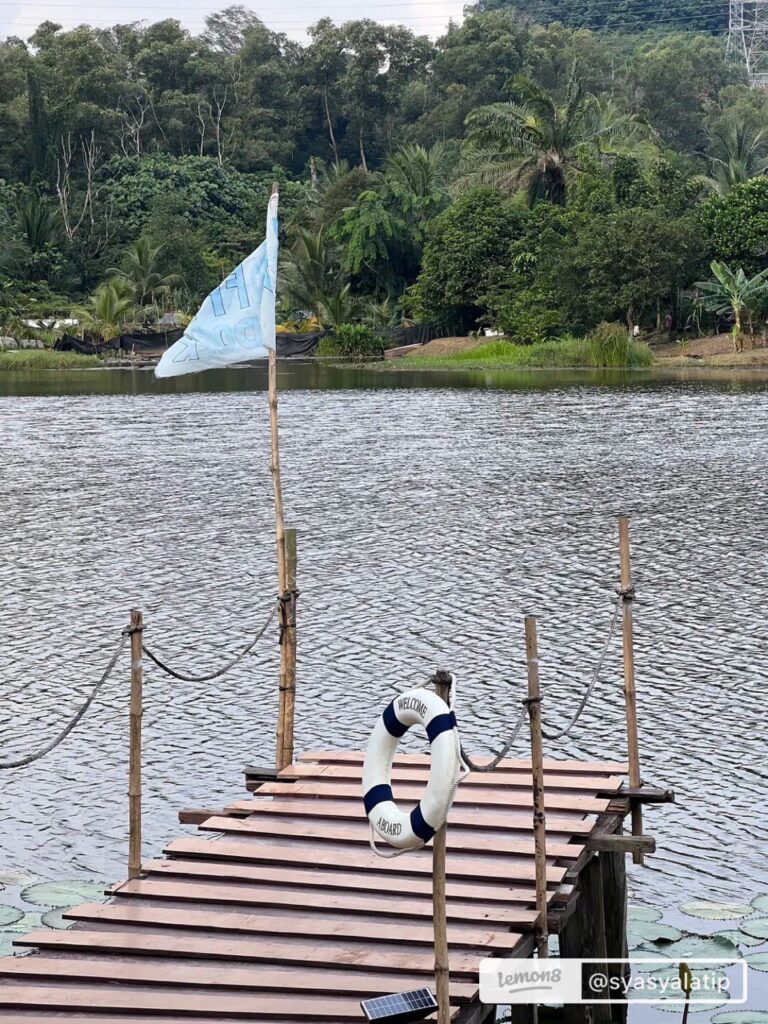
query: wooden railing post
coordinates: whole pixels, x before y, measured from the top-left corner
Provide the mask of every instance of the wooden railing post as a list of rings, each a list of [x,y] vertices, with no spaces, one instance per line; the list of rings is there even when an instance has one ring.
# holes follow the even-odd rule
[[[438,831],[433,840],[433,924],[434,932],[436,996],[438,1004],[437,1024],[450,1024],[450,968],[447,929],[446,888],[446,858],[447,822]],[[434,677],[436,693],[447,703],[450,695],[451,677],[449,673],[438,671]]]
[[[539,958],[549,957],[547,909],[548,905],[546,867],[546,818],[543,761],[543,745],[536,618],[528,615],[525,620],[525,627],[528,693],[528,708],[530,727],[533,806],[533,822],[535,854],[537,925],[537,947]]]
[[[296,588],[297,568],[297,537],[295,528],[285,530],[286,588],[281,604],[280,696],[279,703],[277,741],[277,767],[279,771],[292,764],[294,751],[295,690],[296,682],[296,657],[297,647],[296,622],[297,592]]]
[[[628,770],[630,788],[640,788],[641,782],[635,680],[633,631],[633,590],[632,585],[629,519],[622,515],[619,519],[619,535],[623,640],[624,687],[625,700],[628,753]],[[632,802],[631,813],[632,835],[643,835],[642,807],[638,802]],[[635,851],[632,858],[635,864],[644,864],[642,851]]]
[[[140,610],[132,610],[130,617],[131,676],[129,723],[129,827],[128,878],[133,879],[139,876],[141,868],[142,828],[142,725],[143,703],[143,675],[142,654],[143,616]]]

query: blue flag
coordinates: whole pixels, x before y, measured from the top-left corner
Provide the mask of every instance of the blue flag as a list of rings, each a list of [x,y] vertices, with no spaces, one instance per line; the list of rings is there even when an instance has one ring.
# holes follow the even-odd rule
[[[226,366],[266,356],[276,346],[275,315],[278,244],[278,195],[273,194],[268,209],[265,241],[249,256],[209,295],[181,338],[166,351],[155,370],[156,377],[164,378]]]

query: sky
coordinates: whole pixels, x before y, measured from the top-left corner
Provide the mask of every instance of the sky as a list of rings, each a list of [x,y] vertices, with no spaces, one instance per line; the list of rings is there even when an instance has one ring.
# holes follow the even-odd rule
[[[28,3],[0,0],[0,39],[12,35],[27,39],[41,22],[51,20],[69,29],[83,23],[102,26],[139,21],[156,21],[165,18],[177,18],[192,32],[198,32],[203,28],[205,15],[229,6],[238,0],[187,0],[182,4],[168,0],[85,0],[79,4],[74,0],[32,0]],[[306,0],[265,0],[257,4],[246,3],[272,30],[284,32],[292,38],[306,41],[306,27],[327,15],[337,22],[365,17],[379,21],[401,23],[417,33],[436,37],[442,33],[450,18],[460,20],[465,0],[365,0],[356,4],[351,0],[323,0],[319,3]]]

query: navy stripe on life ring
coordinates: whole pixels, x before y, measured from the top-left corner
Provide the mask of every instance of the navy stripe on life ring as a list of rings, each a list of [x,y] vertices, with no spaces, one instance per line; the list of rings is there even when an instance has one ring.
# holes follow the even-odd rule
[[[383,712],[383,723],[389,734],[396,738],[400,738],[407,732],[409,727],[401,723],[396,714],[394,706],[394,701],[392,701]]]
[[[410,817],[410,823],[414,834],[424,842],[428,842],[436,835],[436,830],[429,825],[424,818],[419,804],[412,811]]]
[[[442,733],[453,729],[457,727],[456,717],[453,711],[434,717],[426,726],[426,730],[428,738],[431,744]]]
[[[366,814],[369,815],[376,806],[380,803],[388,801],[393,801],[393,795],[391,786],[384,784],[373,786],[364,796],[364,805]]]

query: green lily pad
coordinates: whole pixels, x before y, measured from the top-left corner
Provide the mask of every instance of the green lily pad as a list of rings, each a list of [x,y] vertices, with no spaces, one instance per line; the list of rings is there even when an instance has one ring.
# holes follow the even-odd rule
[[[739,946],[754,946],[761,945],[764,940],[747,934],[740,930],[729,930],[715,933],[715,937],[722,937]]]
[[[8,932],[0,932],[0,957],[9,956],[13,955],[17,952],[12,943],[14,939],[19,937],[16,933]]]
[[[735,1010],[716,1014],[711,1020],[711,1024],[768,1024],[768,1012],[759,1010]]]
[[[653,923],[660,921],[662,917],[662,912],[655,908],[642,905],[631,905],[628,907],[627,920],[632,923],[638,922]]]
[[[0,928],[5,928],[19,920],[23,916],[23,912],[15,907],[0,905]]]
[[[22,899],[35,905],[55,907],[69,907],[82,903],[105,900],[104,890],[107,883],[95,882],[85,882],[81,880],[58,882],[45,882],[33,884],[22,891]]]
[[[75,923],[74,920],[65,920],[63,915],[68,912],[70,908],[65,907],[51,910],[42,915],[42,924],[49,928],[65,930],[71,927]]]
[[[758,938],[764,941],[768,940],[768,917],[763,918],[758,918],[745,921],[740,924],[740,930],[753,937]]]
[[[751,905],[754,910],[763,913],[768,913],[768,895],[759,895],[752,900]]]
[[[689,1015],[710,1012],[727,1005],[728,1000],[718,1003],[701,1004],[697,1005],[693,1000],[690,1004]],[[677,1014],[679,1019],[685,1005],[678,1002],[677,1004],[667,1003],[669,1004],[660,1003],[655,1005],[655,1008],[666,1013],[673,1013]],[[716,1018],[710,1018],[710,1024],[714,1024]]]
[[[42,920],[42,915],[37,912],[29,912],[23,914],[14,924],[7,927],[6,931],[18,934],[25,934],[41,926]]]
[[[748,954],[745,959],[750,968],[763,972],[768,972],[768,952],[761,952]]]
[[[694,901],[683,904],[680,908],[681,912],[689,916],[709,920],[732,920],[746,917],[753,913],[753,908],[747,904],[703,901]]]
[[[28,885],[36,880],[36,876],[21,872],[5,872],[0,874],[0,883],[5,885],[18,886],[23,886]]]
[[[679,961],[690,959],[707,959],[740,958],[741,955],[738,946],[728,939],[721,936],[710,936],[684,935],[679,940],[664,945],[660,950],[647,943],[643,948],[654,955]]]
[[[628,930],[628,936],[630,944],[633,949],[642,944],[666,944],[677,941],[683,937],[683,933],[674,927],[656,922],[632,922]]]

